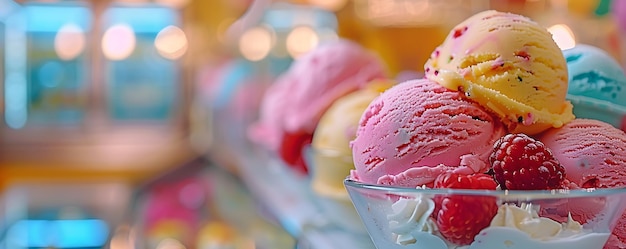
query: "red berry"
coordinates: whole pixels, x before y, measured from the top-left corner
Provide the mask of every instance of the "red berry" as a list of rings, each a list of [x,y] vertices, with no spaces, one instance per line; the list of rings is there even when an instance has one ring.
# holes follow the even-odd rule
[[[490,157],[490,161],[496,180],[500,185],[502,189],[517,190],[540,190],[564,188],[565,172],[564,168],[553,155],[551,151],[541,142],[524,134],[508,134],[498,140]]]
[[[446,173],[438,176],[435,180],[434,184],[434,188],[441,188],[464,189],[496,189],[497,183],[493,179],[493,177],[487,174],[482,174],[464,175],[456,173]]]
[[[440,232],[447,240],[459,245],[469,245],[480,231],[489,226],[498,209],[495,197],[476,196],[466,195],[455,195],[451,196],[439,196],[434,198],[435,204],[435,210],[433,214]],[[435,188],[472,189],[484,189],[495,190],[497,185],[492,176],[485,174],[463,175],[455,173],[445,173],[436,178],[434,185]]]
[[[299,133],[288,133],[284,134],[279,153],[284,162],[291,167],[298,171],[302,173],[308,173],[303,154],[303,147],[311,143],[312,139],[312,134],[301,132]]]

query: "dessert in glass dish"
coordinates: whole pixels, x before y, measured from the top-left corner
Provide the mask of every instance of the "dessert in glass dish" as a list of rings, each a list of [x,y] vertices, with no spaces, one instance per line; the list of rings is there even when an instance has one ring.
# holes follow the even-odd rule
[[[625,248],[626,232],[622,231],[622,215],[626,207],[626,172],[622,168],[626,163],[626,133],[604,121],[574,117],[572,103],[566,98],[568,87],[568,67],[565,57],[546,29],[524,16],[494,11],[480,12],[457,25],[425,64],[425,78],[402,82],[388,89],[370,103],[360,119],[355,138],[351,143],[354,168],[344,182],[351,199],[377,248],[479,248],[483,249],[498,248]]]
[[[360,117],[370,102],[384,91],[395,84],[392,80],[376,80],[369,83],[366,87],[339,98],[324,112],[314,132],[311,145],[306,147],[305,151],[311,180],[311,189],[316,197],[315,201],[320,206],[324,216],[340,227],[348,231],[361,234],[366,234],[364,227],[350,200],[343,184],[345,177],[354,167],[351,150],[349,144],[355,136]]]

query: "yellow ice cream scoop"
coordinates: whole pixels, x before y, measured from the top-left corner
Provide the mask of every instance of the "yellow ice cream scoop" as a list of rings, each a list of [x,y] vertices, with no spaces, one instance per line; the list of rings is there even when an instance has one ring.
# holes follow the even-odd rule
[[[568,84],[567,65],[561,51],[552,38],[551,34],[543,27],[526,17],[520,15],[489,10],[476,14],[457,25],[449,34],[444,42],[432,54],[424,66],[426,77],[452,90],[464,91],[467,97],[477,102],[498,116],[507,127],[509,132],[518,133],[536,134],[551,127],[560,127],[574,118],[571,104],[566,98]]]

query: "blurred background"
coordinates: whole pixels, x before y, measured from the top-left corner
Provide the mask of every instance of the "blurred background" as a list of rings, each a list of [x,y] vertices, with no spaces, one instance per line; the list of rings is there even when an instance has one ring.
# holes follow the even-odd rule
[[[264,89],[298,57],[322,43],[342,38],[353,40],[377,53],[386,63],[389,74],[399,79],[421,77],[424,62],[453,26],[474,13],[487,9],[494,9],[527,15],[548,28],[561,48],[571,47],[578,43],[592,44],[605,49],[623,64],[626,60],[626,28],[617,21],[614,7],[619,0],[203,0],[0,0],[0,248],[109,248],[114,249],[147,248],[167,249],[198,248],[285,248],[304,247],[292,232],[279,221],[281,214],[264,208],[263,198],[250,192],[237,164],[239,142],[245,139],[245,128],[255,117]]]

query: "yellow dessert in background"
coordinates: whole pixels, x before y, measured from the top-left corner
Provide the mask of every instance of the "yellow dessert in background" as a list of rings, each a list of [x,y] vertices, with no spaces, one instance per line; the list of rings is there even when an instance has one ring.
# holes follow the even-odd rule
[[[354,167],[352,156],[352,150],[349,144],[355,137],[359,121],[364,111],[373,99],[377,97],[384,91],[395,84],[390,81],[381,81],[371,82],[367,87],[345,96],[335,101],[332,105],[323,115],[315,131],[312,143],[314,168],[312,174],[312,188],[317,194],[327,197],[348,200],[348,196],[343,184],[343,181]]]

